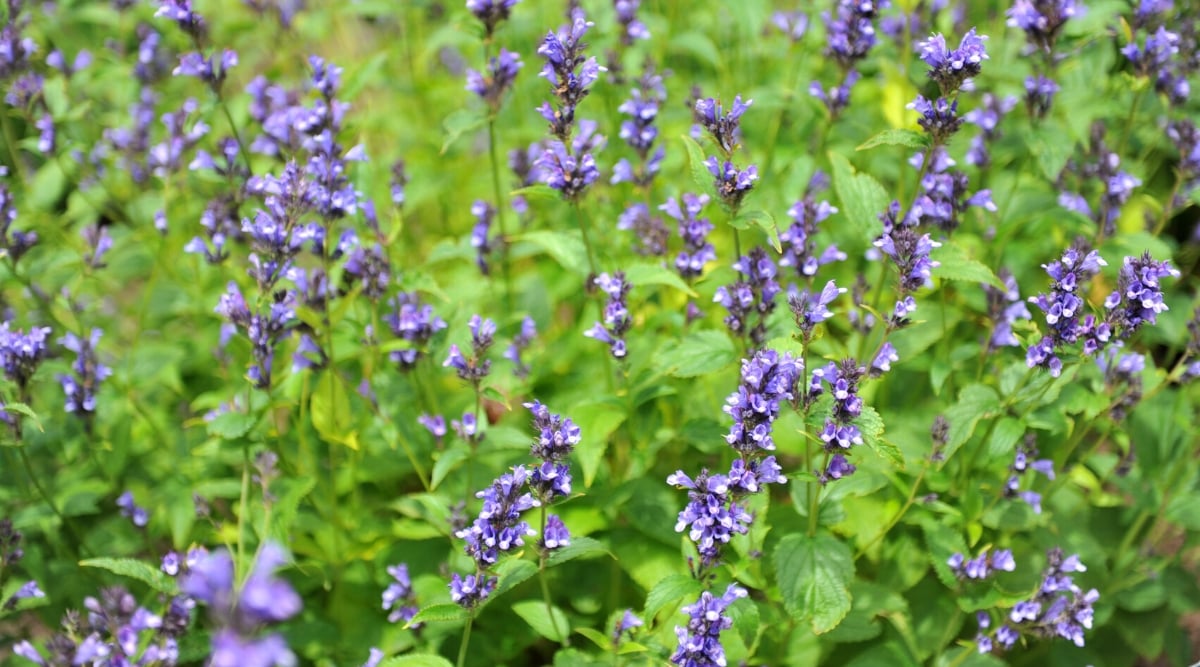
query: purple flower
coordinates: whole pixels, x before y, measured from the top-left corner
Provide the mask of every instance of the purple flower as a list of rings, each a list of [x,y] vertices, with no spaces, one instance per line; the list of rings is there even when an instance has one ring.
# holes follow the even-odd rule
[[[832,409],[819,436],[825,443],[825,451],[845,455],[855,445],[862,445],[864,441],[861,431],[855,423],[862,413],[863,401],[858,395],[858,382],[867,373],[867,369],[858,365],[854,359],[846,359],[839,363],[830,363],[823,368],[813,369],[808,401],[822,393],[821,382],[825,383],[833,397]],[[844,475],[854,471],[850,469]]]
[[[610,183],[630,182],[640,187],[648,187],[660,170],[665,153],[661,146],[655,150],[654,145],[658,137],[658,129],[655,124],[659,110],[665,99],[665,89],[662,83],[662,77],[649,64],[631,92],[631,96],[617,110],[629,118],[621,123],[619,136],[637,153],[639,164],[636,168],[626,159],[622,158],[614,168]]]
[[[621,230],[630,230],[635,233],[636,243],[633,247],[634,252],[640,255],[655,256],[665,255],[667,251],[667,240],[670,233],[661,218],[651,215],[649,207],[645,204],[638,202],[628,206],[622,214],[618,217],[617,228]]]
[[[931,259],[930,255],[933,248],[940,247],[940,243],[932,241],[929,234],[919,235],[912,226],[899,226],[892,229],[875,242],[875,246],[893,262],[899,273],[899,291],[902,297],[889,324],[893,327],[901,325],[915,307],[915,301],[910,308],[908,302],[913,292],[932,284],[932,269],[941,266],[939,262]]]
[[[640,4],[640,0],[613,0],[618,25],[621,25],[621,43],[626,46],[632,46],[636,40],[650,39],[650,33],[646,26],[637,18],[636,13]]]
[[[571,25],[562,27],[557,33],[549,32],[536,52],[547,60],[540,74],[551,83],[551,89],[558,102],[557,109],[546,103],[538,110],[550,125],[550,132],[563,144],[570,139],[577,104],[589,93],[589,88],[599,77],[599,73],[604,70],[593,57],[585,57],[583,51],[586,46],[582,39],[593,23],[587,20],[582,10],[576,10],[572,15]]]
[[[497,26],[509,18],[512,9],[520,0],[467,0],[466,7],[473,15],[483,23],[488,39],[492,36]]]
[[[164,17],[177,23],[182,30],[194,39],[198,40],[203,37],[205,30],[205,25],[202,17],[193,10],[191,0],[159,0],[159,7],[155,13],[155,17]]]
[[[608,300],[602,312],[603,320],[595,323],[592,328],[584,332],[585,336],[598,340],[609,345],[612,356],[618,359],[625,358],[627,351],[624,337],[632,325],[632,319],[628,310],[627,298],[630,287],[623,272],[618,271],[613,274],[604,273],[594,278],[594,284],[608,296]]]
[[[729,111],[725,112],[718,100],[711,98],[698,100],[695,104],[694,115],[697,120],[725,155],[729,156],[739,148],[740,142],[740,118],[753,103],[751,99],[743,103],[740,95],[735,98]]]
[[[1007,12],[1008,20],[1006,25],[1024,30],[1028,40],[1033,47],[1048,53],[1052,50],[1064,24],[1071,18],[1081,16],[1087,9],[1075,0],[1014,0],[1012,7]]]
[[[1021,490],[1022,480],[1030,469],[1052,480],[1056,477],[1052,459],[1037,459],[1038,451],[1035,438],[1030,433],[1016,450],[1013,462],[1009,467],[1010,473],[1004,488],[1004,498],[1020,498],[1034,509],[1035,514],[1041,512],[1041,494],[1029,490]]]
[[[614,645],[618,645],[622,637],[627,634],[632,635],[634,628],[641,627],[645,624],[640,618],[633,614],[631,609],[626,609],[621,617],[616,624],[613,633],[613,641]]]
[[[471,212],[477,219],[471,235],[471,245],[476,251],[476,262],[482,274],[486,276],[489,272],[488,257],[492,250],[491,241],[489,237],[490,229],[497,210],[487,202],[478,199],[471,207]]]
[[[795,43],[802,40],[807,31],[809,24],[809,16],[802,11],[775,11],[770,18],[771,25],[789,38],[791,42]]]
[[[34,327],[27,332],[10,329],[10,323],[6,321],[0,324],[0,361],[6,377],[17,384],[22,395],[24,395],[30,379],[47,355],[47,340],[51,331],[50,327]]]
[[[577,200],[587,188],[599,178],[600,173],[590,150],[598,150],[604,146],[606,138],[595,133],[597,125],[594,121],[585,120],[579,122],[579,132],[572,142],[574,151],[568,151],[564,143],[560,141],[552,141],[535,163],[540,177],[546,184],[562,193],[563,197],[569,200]]]
[[[919,93],[914,101],[906,107],[919,112],[918,124],[930,135],[934,145],[942,145],[959,129],[965,120],[957,115],[957,98],[953,101],[948,101],[942,96],[931,102]]]
[[[884,341],[873,361],[869,372],[872,378],[881,376],[886,372],[890,371],[892,363],[899,361],[899,357],[893,345],[889,342]]]
[[[476,313],[469,319],[469,327],[472,334],[470,359],[464,356],[457,344],[451,344],[448,356],[443,366],[455,368],[460,379],[477,385],[489,374],[491,367],[491,360],[484,358],[494,341],[496,326],[492,320],[482,318]]]
[[[747,596],[747,591],[735,584],[730,584],[722,596],[717,597],[708,591],[702,592],[700,598],[694,603],[683,607],[682,611],[690,616],[686,627],[675,626],[679,644],[670,659],[670,663],[684,667],[720,666],[726,663],[725,654],[720,638],[720,633],[732,627],[733,620],[726,612],[729,606],[736,600]]]
[[[273,302],[263,306],[261,312],[251,312],[236,283],[230,282],[215,311],[247,336],[251,343],[254,361],[248,373],[248,377],[257,389],[266,389],[271,386],[274,352],[279,342],[290,334],[292,324],[296,318],[294,310],[294,295],[280,292]]]
[[[793,221],[791,226],[780,233],[780,240],[783,247],[783,255],[779,262],[780,267],[792,267],[798,280],[811,280],[821,265],[837,261],[844,261],[847,256],[834,245],[830,245],[820,252],[815,239],[819,224],[839,210],[825,201],[816,202],[815,194],[828,186],[828,178],[823,172],[817,171],[811,178],[806,190],[804,198],[796,202],[788,211]]]
[[[840,85],[830,87],[827,92],[820,82],[814,81],[810,84],[809,94],[821,101],[829,112],[832,118],[836,118],[849,104],[851,91],[861,76],[857,70],[849,70]]]
[[[147,510],[137,505],[130,491],[125,491],[116,502],[121,511],[121,515],[130,519],[133,524],[139,528],[143,528],[147,525],[149,517]]]
[[[807,341],[811,340],[816,325],[832,317],[833,313],[828,307],[839,295],[846,292],[846,288],[838,288],[834,281],[830,279],[819,293],[814,293],[807,289],[789,294],[788,301],[789,307],[792,312],[796,323],[803,337]]]
[[[1008,346],[1019,346],[1020,342],[1013,333],[1012,326],[1018,321],[1031,319],[1031,315],[1021,298],[1016,280],[1007,269],[1001,269],[997,275],[1005,283],[1005,290],[984,284],[983,289],[987,297],[989,315],[995,327],[989,339],[989,349],[993,350]]]
[[[775,308],[775,299],[781,289],[776,279],[777,269],[765,250],[756,246],[747,256],[740,257],[732,266],[739,274],[739,280],[731,285],[717,287],[713,301],[722,305],[729,313],[724,321],[731,332],[740,337],[747,337],[756,346],[760,346],[765,342],[767,334],[767,318]]]
[[[544,535],[541,541],[541,546],[548,551],[558,549],[570,544],[570,535],[568,530],[560,518],[556,515],[551,514],[547,516]]]
[[[928,155],[920,152],[914,157],[918,170],[927,158],[931,164],[921,172],[920,190],[905,218],[906,224],[914,226],[935,226],[946,232],[951,232],[959,226],[961,215],[970,207],[980,207],[993,212],[997,210],[991,199],[991,192],[985,189],[972,193],[968,192],[969,182],[965,173],[951,169],[957,163],[947,155],[944,146],[935,146]]]
[[[827,43],[825,55],[834,59],[844,71],[850,70],[859,61],[865,58],[876,42],[876,29],[872,21],[878,17],[879,10],[886,8],[889,4],[887,0],[837,0],[835,15],[823,14],[826,27]]]
[[[206,57],[197,51],[180,55],[179,64],[171,73],[175,76],[182,76],[198,78],[208,84],[214,90],[219,90],[227,76],[229,70],[238,64],[238,55],[235,51],[227,49],[222,53],[220,60],[216,60],[212,57]]]
[[[1105,300],[1106,319],[1121,338],[1127,338],[1145,324],[1155,324],[1159,314],[1168,310],[1160,283],[1163,278],[1178,278],[1181,273],[1166,261],[1156,262],[1147,251],[1139,257],[1125,256],[1119,275],[1117,289]]]
[[[733,418],[733,425],[725,437],[728,444],[736,450],[744,460],[762,451],[774,450],[775,446],[771,436],[772,424],[778,418],[781,401],[796,401],[796,386],[803,369],[803,362],[786,353],[781,355],[773,350],[763,350],[755,353],[753,357],[742,361],[740,384],[736,391],[727,397],[723,411]]]
[[[415,616],[418,611],[415,595],[412,587],[407,564],[401,563],[396,565],[388,566],[385,571],[393,578],[382,594],[382,609],[389,612],[388,619],[389,623],[396,623],[401,621],[408,622]],[[419,623],[413,627],[420,627]]]
[[[516,77],[523,65],[518,54],[509,51],[501,47],[497,56],[493,57],[488,61],[486,73],[481,73],[474,70],[467,70],[467,90],[476,94],[486,102],[494,114],[499,108],[505,94],[512,86]]]
[[[708,195],[685,193],[679,199],[672,198],[658,208],[678,222],[678,231],[683,243],[683,250],[676,256],[675,267],[680,276],[689,280],[701,276],[705,265],[716,259],[714,247],[708,241],[708,235],[715,229],[708,218],[699,218],[700,214],[709,201]]]
[[[975,558],[967,560],[962,553],[955,553],[948,559],[947,564],[956,577],[977,580],[989,579],[997,571],[1003,571],[1010,572],[1015,570],[1016,565],[1011,550],[1000,549],[992,551],[985,551]]]
[[[523,537],[535,534],[527,522],[521,520],[521,513],[541,503],[525,490],[529,475],[528,470],[522,466],[517,466],[493,482],[487,489],[476,493],[476,497],[483,499],[483,506],[474,522],[462,530],[457,531],[455,535],[466,542],[465,551],[475,561],[481,570],[495,564],[500,554],[524,545]]]
[[[930,68],[927,75],[937,83],[943,96],[948,96],[954,93],[968,80],[980,74],[983,60],[989,59],[984,44],[988,37],[977,35],[974,27],[963,38],[958,49],[949,49],[944,38],[939,32],[919,44],[921,58]]]
[[[1080,322],[1085,302],[1077,292],[1079,286],[1087,283],[1107,263],[1094,251],[1086,252],[1082,249],[1073,247],[1067,250],[1060,260],[1043,266],[1052,279],[1051,290],[1028,299],[1045,313],[1046,322],[1050,329],[1050,334],[1028,350],[1027,362],[1030,367],[1040,366],[1047,367],[1056,376],[1062,367],[1055,353],[1056,348],[1066,344],[1072,344],[1082,337],[1094,340],[1108,337],[1109,324],[1102,322],[1099,329]]]
[[[424,349],[435,334],[448,326],[441,318],[435,315],[432,306],[423,303],[415,292],[410,293],[400,292],[388,302],[394,310],[386,314],[384,318],[392,332],[397,338],[407,341],[411,344],[411,348],[395,350],[389,353],[389,358],[402,370],[410,370],[414,368]]]
[[[514,375],[521,379],[527,377],[530,369],[522,360],[521,355],[532,343],[537,335],[536,322],[527,315],[522,321],[519,333],[514,336],[512,342],[502,356],[514,364]]]
[[[751,165],[744,170],[740,170],[731,162],[727,160],[722,163],[717,157],[711,156],[705,161],[705,165],[714,178],[714,188],[726,207],[734,211],[740,206],[743,199],[753,187],[758,178],[756,165]]]
[[[1031,114],[1036,118],[1040,119],[1045,117],[1052,106],[1054,98],[1060,89],[1057,83],[1042,75],[1027,77],[1024,84],[1025,90],[1025,103]]]
[[[462,577],[457,573],[453,573],[449,584],[451,600],[467,610],[473,608],[487,598],[496,587],[499,580],[495,577],[489,577],[481,573],[477,575],[473,574]]]
[[[581,441],[581,429],[569,417],[565,418],[558,414],[550,413],[549,409],[538,400],[523,404],[533,414],[533,427],[537,434],[531,451],[531,455],[544,461],[562,462]]]

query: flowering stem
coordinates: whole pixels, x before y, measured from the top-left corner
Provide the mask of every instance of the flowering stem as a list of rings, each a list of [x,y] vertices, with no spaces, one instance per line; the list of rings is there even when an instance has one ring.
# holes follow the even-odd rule
[[[1132,135],[1134,123],[1140,106],[1145,93],[1146,87],[1144,86],[1139,89],[1135,95],[1124,124],[1124,130],[1116,151],[1119,156],[1122,153]]]
[[[931,458],[927,458],[918,476],[914,481],[909,494],[905,503],[882,530],[866,544],[858,549],[852,560],[856,561],[872,547],[886,536],[900,521],[914,503],[919,488],[929,468]]]
[[[569,647],[569,639],[558,626],[552,603],[545,570],[548,552],[544,546],[539,549],[539,569],[538,576],[547,614],[550,618],[551,626],[564,648]],[[547,514],[544,502],[540,507],[540,534],[544,542],[547,522]]]
[[[464,667],[474,618],[474,614],[472,610],[469,614],[466,622],[457,660],[456,667]]]
[[[508,310],[513,311],[513,297],[509,261],[509,252],[506,219],[506,206],[502,199],[500,174],[497,153],[497,146],[494,115],[489,117],[488,123],[489,155],[491,167],[493,191],[495,200],[496,212],[500,235],[501,269],[505,286],[505,302]]]
[[[1173,187],[1169,196],[1165,202],[1159,219],[1153,230],[1153,234],[1157,237],[1163,232],[1171,216],[1174,202],[1182,185],[1182,174],[1177,168],[1175,181]]]
[[[597,275],[596,266],[588,229],[588,225],[581,207],[577,200],[573,200],[572,204],[577,222],[581,232],[587,255],[589,270],[589,275],[593,277]]]
[[[808,537],[815,537],[818,526],[818,516],[820,501],[820,489],[818,488],[811,496],[809,503],[809,514]],[[830,456],[829,452],[825,452],[824,460],[821,467],[823,471],[828,467]]]

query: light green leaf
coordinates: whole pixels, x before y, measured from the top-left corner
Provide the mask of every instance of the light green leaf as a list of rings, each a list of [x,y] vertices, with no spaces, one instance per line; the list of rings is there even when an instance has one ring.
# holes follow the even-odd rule
[[[170,595],[177,594],[177,585],[175,580],[169,577],[158,568],[137,560],[125,558],[105,558],[94,558],[81,561],[80,565],[84,567],[93,567],[103,569],[118,575],[142,581],[158,592]]]
[[[486,602],[491,602],[505,593],[536,574],[539,567],[533,562],[517,557],[510,557],[493,569],[498,578],[497,586]]]
[[[514,236],[514,241],[524,241],[529,242],[542,249],[566,269],[585,276],[589,272],[586,248],[579,232],[574,230],[566,231],[551,231],[541,230],[528,232]]]
[[[753,225],[765,231],[773,248],[778,252],[782,252],[782,248],[777,225],[775,218],[768,211],[752,209],[739,212],[737,216],[730,224],[739,229],[746,229]]]
[[[612,556],[611,552],[600,542],[592,538],[580,536],[582,537],[572,537],[570,544],[562,548],[554,550],[550,555],[547,561],[548,567],[553,567],[571,560],[580,559],[595,558],[604,555]]]
[[[689,173],[693,182],[700,192],[712,194],[714,189],[713,178],[704,163],[705,159],[704,152],[698,143],[691,136],[681,135],[687,157]]]
[[[352,430],[353,420],[349,398],[341,380],[331,370],[320,374],[310,401],[311,418],[314,429],[328,442],[342,444],[355,450],[359,448],[357,434]]]
[[[556,200],[561,198],[561,193],[548,185],[539,183],[520,188],[509,193],[510,197],[520,196],[529,199],[545,199]]]
[[[578,633],[589,639],[590,641],[603,651],[611,651],[612,647],[612,638],[604,633],[589,627],[579,627],[573,631]]]
[[[933,276],[946,280],[974,282],[988,284],[1001,289],[1005,288],[1004,283],[985,265],[967,256],[966,251],[956,244],[950,241],[945,241],[941,248],[935,249],[932,253],[932,258],[941,264],[932,270]]]
[[[727,367],[737,359],[737,352],[733,343],[725,332],[717,330],[701,330],[689,334],[681,341],[672,341],[661,349],[656,358],[657,367],[671,376],[683,378],[696,377],[717,371]]]
[[[811,623],[814,634],[822,634],[835,628],[850,611],[852,600],[848,585],[854,574],[853,558],[849,547],[830,534],[822,534],[810,537],[804,534],[793,534],[784,537],[775,550],[776,575],[786,609],[795,620]]]
[[[671,37],[667,50],[672,53],[682,52],[693,56],[697,59],[702,61],[714,69],[721,69],[722,65],[720,54],[716,45],[708,35],[697,31],[689,31]]]
[[[575,450],[575,454],[580,463],[585,487],[591,487],[609,444],[609,437],[626,419],[626,411],[618,404],[603,401],[585,403],[573,409],[572,416],[581,430],[581,441]]]
[[[997,423],[987,444],[987,454],[990,459],[1008,458],[1015,449],[1016,444],[1025,433],[1025,427],[1020,420],[1010,417],[1004,417]]]
[[[453,667],[453,664],[447,659],[437,655],[427,654],[411,654],[389,658],[381,663],[380,667]]]
[[[945,411],[944,415],[949,424],[949,434],[944,454],[947,461],[971,437],[979,421],[1000,407],[1000,398],[993,388],[980,384],[973,384],[966,387],[960,392],[958,402]]]
[[[295,523],[300,504],[312,491],[317,483],[314,477],[289,478],[285,477],[274,482],[271,486],[271,492],[277,497],[271,515],[270,538],[280,543],[286,543]]]
[[[512,604],[512,610],[530,625],[532,629],[540,635],[553,641],[561,642],[565,634],[570,632],[569,622],[566,616],[559,608],[551,606],[549,614],[545,603],[540,600],[526,600]]]
[[[887,460],[896,467],[904,467],[904,462],[903,456],[897,446],[883,438],[884,422],[876,410],[870,406],[864,406],[859,417],[855,423],[859,428],[865,444],[877,454]]]
[[[652,285],[662,285],[675,288],[693,297],[697,296],[696,292],[683,281],[679,274],[662,265],[642,262],[631,266],[625,270],[627,282],[635,289],[641,286]]]
[[[658,582],[648,593],[643,614],[643,618],[647,623],[651,622],[657,613],[662,610],[686,600],[690,601],[698,597],[702,590],[701,584],[690,576],[682,574],[672,574]]]
[[[458,465],[469,458],[471,451],[469,447],[462,443],[457,443],[449,448],[438,453],[436,461],[432,470],[430,484],[431,490],[436,489],[449,473],[456,469]]]
[[[924,133],[906,129],[888,129],[878,133],[857,147],[856,151],[867,150],[881,145],[898,146],[923,149],[929,146],[929,137]]]
[[[216,437],[226,440],[238,440],[244,437],[253,427],[258,420],[257,416],[240,412],[226,412],[217,416],[207,423],[207,432],[209,436]]]
[[[4,403],[0,408],[0,410],[17,413],[25,416],[29,418],[33,421],[36,428],[39,432],[44,432],[44,429],[37,414],[25,403],[15,402]]]
[[[405,626],[411,628],[414,624],[436,622],[445,622],[465,620],[467,616],[467,612],[457,604],[453,603],[439,603],[421,609]]]
[[[441,154],[445,154],[451,145],[457,141],[462,135],[482,127],[487,120],[482,109],[458,109],[450,114],[443,122],[443,128],[446,135],[440,151]]]
[[[868,174],[856,172],[848,160],[839,154],[830,151],[829,156],[831,166],[833,186],[839,200],[839,208],[849,225],[855,232],[853,236],[858,239],[873,239],[882,232],[882,225],[877,216],[885,211],[890,201],[887,191],[879,182]]]

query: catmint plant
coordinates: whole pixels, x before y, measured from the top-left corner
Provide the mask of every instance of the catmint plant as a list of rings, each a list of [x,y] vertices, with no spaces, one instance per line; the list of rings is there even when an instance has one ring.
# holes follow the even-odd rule
[[[602,320],[595,323],[593,327],[584,332],[585,336],[592,338],[608,345],[611,355],[617,359],[623,359],[627,354],[625,335],[632,326],[632,318],[628,308],[628,294],[631,288],[623,272],[618,271],[613,274],[604,273],[594,278],[594,283],[608,298],[602,312]]]
[[[732,265],[742,278],[731,285],[718,287],[713,301],[722,305],[728,312],[725,323],[732,334],[748,341],[753,347],[760,347],[767,339],[767,319],[776,307],[776,298],[782,289],[776,280],[777,268],[764,249],[756,246],[748,255],[741,257]]]
[[[857,67],[867,56],[877,42],[875,21],[879,18],[879,11],[890,6],[889,0],[837,0],[833,13],[823,13],[827,41],[824,54],[836,63],[840,72],[840,81],[827,91],[819,81],[812,81],[808,92],[824,104],[832,119],[836,119],[849,103],[851,90],[860,78]]]

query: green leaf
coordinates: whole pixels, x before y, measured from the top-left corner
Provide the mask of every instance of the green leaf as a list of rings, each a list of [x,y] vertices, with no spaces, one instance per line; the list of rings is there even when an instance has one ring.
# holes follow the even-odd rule
[[[757,604],[748,598],[742,598],[734,601],[730,606],[728,610],[735,628],[746,647],[752,646],[764,628],[760,620],[760,615]]]
[[[738,229],[746,229],[753,225],[765,231],[773,248],[778,252],[782,252],[782,248],[777,225],[775,218],[768,211],[752,209],[740,211],[731,224]]]
[[[326,441],[344,445],[355,450],[359,448],[357,434],[352,431],[353,419],[348,395],[343,384],[336,374],[329,370],[320,374],[316,387],[310,399],[310,408],[313,427]]]
[[[493,570],[498,577],[497,587],[488,598],[487,602],[493,601],[503,594],[537,574],[538,566],[533,562],[516,557],[511,557],[501,563]]]
[[[217,416],[207,423],[207,432],[209,436],[216,437],[226,440],[238,440],[244,437],[253,427],[258,420],[257,416],[240,412],[226,412]]]
[[[390,658],[381,663],[380,667],[453,667],[453,664],[447,659],[437,655],[427,654],[407,654],[409,655],[398,656]]]
[[[105,557],[84,560],[80,562],[81,566],[98,568],[106,570],[118,575],[138,580],[147,584],[155,591],[169,595],[177,594],[177,585],[175,580],[169,577],[158,568],[137,560],[125,558],[109,558]]]
[[[852,236],[856,239],[873,239],[882,233],[882,225],[877,216],[886,210],[890,201],[887,191],[879,182],[868,174],[856,172],[848,160],[839,154],[830,151],[829,156],[831,166],[833,185],[838,197],[840,210],[854,232]]]
[[[316,481],[314,477],[280,478],[271,485],[271,492],[276,498],[270,517],[270,538],[280,543],[286,543],[292,531],[298,514],[300,503],[315,489]]]
[[[550,568],[566,562],[577,559],[595,558],[604,555],[612,556],[611,552],[601,543],[593,538],[585,537],[572,537],[570,544],[560,549],[553,550],[546,562]]]
[[[849,548],[832,535],[822,534],[810,537],[804,534],[792,534],[783,538],[775,550],[776,575],[786,610],[796,620],[810,623],[815,634],[822,634],[835,628],[850,611],[853,602],[848,587],[854,573],[853,557]]]
[[[551,606],[548,613],[546,605],[542,600],[526,600],[512,604],[512,610],[530,625],[532,629],[540,635],[553,641],[561,642],[564,636],[571,631],[567,617],[559,608]]]
[[[994,459],[1008,458],[1015,449],[1016,444],[1025,433],[1025,427],[1020,420],[1010,417],[1004,417],[997,423],[987,444],[987,454],[989,458]]]
[[[661,285],[675,288],[692,297],[697,296],[696,292],[683,281],[679,274],[660,264],[640,263],[631,266],[625,270],[626,278],[629,284],[634,288],[649,285]]]
[[[29,184],[27,192],[29,204],[31,208],[42,211],[53,211],[65,191],[67,177],[57,160],[49,160],[39,168]]]
[[[29,418],[33,421],[36,428],[39,432],[44,432],[44,429],[37,414],[25,403],[17,402],[9,402],[0,407],[0,411],[14,412],[25,416]]]
[[[691,600],[698,597],[702,590],[701,584],[690,576],[681,574],[672,574],[658,582],[648,593],[643,613],[643,618],[647,623],[651,622],[658,612],[685,600]]]
[[[579,627],[573,631],[578,633],[589,639],[590,641],[603,651],[612,651],[612,638],[604,633],[589,627]]]
[[[456,469],[460,463],[470,458],[471,450],[467,445],[457,442],[449,448],[439,453],[431,474],[430,486],[431,490],[436,489],[449,473]]]
[[[583,474],[584,486],[590,488],[595,479],[609,443],[609,437],[626,420],[626,411],[618,404],[601,401],[582,404],[573,409],[572,414],[576,424],[580,427],[582,440],[575,450],[575,454],[580,463]]]
[[[528,232],[514,236],[514,241],[524,241],[532,243],[548,254],[567,270],[586,276],[589,272],[586,248],[578,231],[540,231]]]
[[[561,198],[561,193],[548,185],[540,183],[520,188],[509,193],[510,197],[520,196],[529,199],[540,199],[557,200]]]
[[[887,460],[895,467],[904,467],[904,457],[897,446],[883,438],[884,426],[883,420],[875,409],[870,406],[864,406],[859,417],[855,423],[858,427],[864,439],[864,443],[878,455]]]
[[[980,384],[973,384],[966,387],[960,392],[958,402],[945,411],[944,415],[949,424],[949,432],[944,457],[949,460],[959,448],[970,439],[979,421],[1000,407],[1000,398],[993,388]]]
[[[705,165],[704,151],[694,139],[687,135],[681,135],[687,157],[689,173],[696,187],[702,192],[712,194],[714,189],[712,176]]]
[[[881,145],[900,146],[925,149],[929,144],[929,138],[925,133],[907,129],[888,129],[878,133],[857,147],[855,151],[862,151],[877,147]]]
[[[687,378],[700,376],[726,368],[737,359],[737,351],[732,341],[724,331],[716,330],[703,330],[690,333],[680,341],[672,341],[663,347],[656,357],[656,364],[659,369],[674,377]]]
[[[722,68],[720,53],[716,45],[710,37],[703,32],[689,31],[673,36],[669,41],[668,52],[683,52],[690,55],[703,62],[712,68],[718,70]]]
[[[488,120],[481,109],[459,109],[450,114],[443,122],[443,128],[446,135],[440,150],[440,154],[445,154],[451,145],[457,141],[464,134],[482,127]]]
[[[965,250],[953,242],[945,240],[941,248],[935,249],[932,254],[932,258],[941,264],[932,270],[933,276],[946,280],[985,283],[1001,289],[1005,289],[1004,283],[985,265],[968,257]]]
[[[466,619],[468,613],[456,603],[439,603],[423,608],[407,623],[405,627],[410,628],[415,624],[421,623],[457,621]]]

